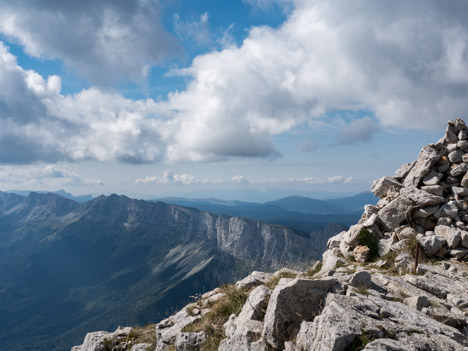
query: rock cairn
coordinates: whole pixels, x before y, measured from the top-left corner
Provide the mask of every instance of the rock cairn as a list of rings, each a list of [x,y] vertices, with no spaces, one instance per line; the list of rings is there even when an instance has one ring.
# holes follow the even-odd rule
[[[371,234],[370,240],[376,239],[376,254],[383,257],[390,252],[399,252],[416,240],[426,257],[449,258],[468,261],[468,128],[463,120],[458,119],[454,122],[449,120],[444,137],[436,143],[423,147],[416,161],[401,166],[392,177],[385,176],[374,182],[371,189],[380,200],[376,206],[367,205],[360,221],[348,230],[337,235],[329,240],[328,246],[337,256],[352,257],[357,261],[364,262],[368,260],[372,250],[362,242],[364,234]],[[403,251],[395,261],[396,267],[400,272],[411,269],[409,253]]]

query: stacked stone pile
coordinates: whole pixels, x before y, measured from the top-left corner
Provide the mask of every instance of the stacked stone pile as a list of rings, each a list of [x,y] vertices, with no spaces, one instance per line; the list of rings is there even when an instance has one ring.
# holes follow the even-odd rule
[[[367,205],[360,221],[346,232],[341,233],[329,240],[328,247],[346,257],[352,256],[358,261],[367,261],[371,250],[360,243],[359,236],[364,228],[378,240],[378,255],[384,256],[391,251],[400,252],[412,239],[416,239],[427,257],[451,258],[468,261],[468,129],[463,120],[458,119],[454,122],[449,121],[445,136],[436,143],[424,146],[415,162],[402,165],[392,177],[385,176],[374,182],[371,189],[375,195],[381,199],[376,206]],[[398,262],[405,262],[398,267],[401,271],[410,268],[405,257],[399,257]]]

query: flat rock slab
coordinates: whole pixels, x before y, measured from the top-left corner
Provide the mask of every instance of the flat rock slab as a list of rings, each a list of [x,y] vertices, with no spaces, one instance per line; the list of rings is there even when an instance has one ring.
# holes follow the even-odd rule
[[[253,271],[250,275],[240,281],[236,282],[235,286],[239,289],[249,289],[255,286],[265,283],[273,278],[273,274],[257,271]]]
[[[323,305],[325,297],[339,282],[335,279],[310,280],[308,279],[294,279],[296,280],[282,282],[275,288],[271,296],[270,301],[265,316],[262,336],[266,342],[277,349],[283,348],[284,342],[291,339],[298,331],[303,320],[313,320],[315,316],[319,314]]]
[[[394,179],[400,180],[406,177],[413,167],[416,162],[415,160],[415,162],[403,164],[395,173],[393,176]]]
[[[435,234],[440,236],[444,238],[446,241],[449,248],[456,248],[460,242],[461,241],[462,233],[458,228],[451,227],[444,225],[437,225],[434,230]]]
[[[376,296],[361,297],[359,296],[349,297],[341,295],[329,294],[325,302],[325,306],[321,314],[311,322],[304,321],[297,336],[296,343],[299,350],[333,351],[343,351],[360,335],[366,334],[380,336],[383,340],[385,331],[394,335],[396,345],[412,345],[411,350],[447,350],[446,345],[452,345],[455,350],[463,350],[464,346],[468,345],[465,337],[455,329],[440,323],[411,307],[401,303],[388,301]],[[431,349],[424,348],[428,344],[426,335],[437,336],[431,340]],[[423,334],[424,338],[418,338],[419,334]]]
[[[397,192],[404,186],[398,181],[392,177],[384,176],[374,182],[371,188],[371,190],[374,194],[376,196],[382,199],[382,198],[386,197],[389,190],[392,190]]]
[[[413,201],[406,197],[402,195],[393,200],[386,206],[380,210],[378,214],[380,218],[387,228],[391,231],[395,229],[401,225],[403,221],[407,220],[407,215],[411,212],[415,205]]]
[[[401,195],[402,195],[413,201],[418,205],[423,206],[431,206],[440,204],[444,202],[444,198],[440,196],[437,196],[423,190],[412,187],[408,188],[403,188],[401,191]]]
[[[458,213],[458,207],[455,201],[451,201],[441,206],[441,207],[434,215],[435,218],[448,217],[452,219],[455,219]]]
[[[434,235],[430,236],[426,236],[418,239],[418,241],[422,247],[422,250],[423,248],[425,254],[430,257],[434,256],[436,252],[440,250],[445,243],[445,239],[441,236],[437,235]]]
[[[441,156],[438,150],[433,147],[428,145],[428,146],[423,147],[414,166],[412,168],[406,177],[404,181],[404,186],[407,187],[414,186],[418,186],[421,181],[430,171],[432,166],[438,161]]]

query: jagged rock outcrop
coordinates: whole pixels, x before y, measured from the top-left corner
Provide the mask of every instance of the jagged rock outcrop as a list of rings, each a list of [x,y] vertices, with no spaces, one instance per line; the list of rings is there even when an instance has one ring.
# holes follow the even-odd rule
[[[205,345],[218,345],[218,350],[277,351],[334,351],[357,350],[378,351],[387,350],[468,351],[468,209],[468,130],[462,120],[449,123],[445,136],[435,144],[424,147],[415,162],[403,165],[392,177],[383,177],[373,184],[372,191],[381,198],[377,206],[367,205],[359,223],[329,239],[321,264],[315,264],[308,273],[282,269],[274,274],[253,273],[223,292],[214,290],[168,319],[156,325],[158,351],[170,349],[186,350],[175,341],[189,333],[204,333],[197,343],[190,343],[191,350],[200,350]],[[240,295],[243,308],[227,308],[239,302]],[[214,303],[208,301],[217,295]],[[227,317],[226,311],[234,312]]]
[[[128,347],[127,339],[132,329],[131,327],[121,328],[120,327],[112,333],[107,332],[103,331],[92,332],[87,334],[82,345],[72,347],[71,351],[91,351],[124,350]]]
[[[268,281],[259,281],[257,271],[242,281],[256,282],[256,286],[237,284],[238,289],[247,292],[247,297],[240,313],[230,315],[224,324],[211,323],[202,342],[191,346],[190,350],[200,350],[203,342],[211,342],[214,334],[224,332],[224,338],[219,344],[218,350],[225,351],[233,350],[264,351],[286,350],[293,351],[339,351],[360,349],[367,350],[425,350],[429,351],[450,350],[459,351],[468,350],[468,270],[465,263],[456,261],[441,261],[434,264],[419,264],[417,276],[409,274],[398,276],[381,269],[377,264],[365,268],[356,263],[328,271],[321,271],[312,275],[306,272],[288,273],[284,279],[285,271],[275,273]],[[156,325],[158,340],[157,350],[168,350],[171,344],[178,350],[185,350],[175,340],[188,334],[184,330],[202,321],[211,312],[208,307],[196,316],[189,316],[187,310],[193,309],[193,304],[186,307],[174,316]],[[203,306],[209,297],[218,295],[220,291],[216,290],[205,295],[197,304]],[[219,329],[213,332],[210,328]]]

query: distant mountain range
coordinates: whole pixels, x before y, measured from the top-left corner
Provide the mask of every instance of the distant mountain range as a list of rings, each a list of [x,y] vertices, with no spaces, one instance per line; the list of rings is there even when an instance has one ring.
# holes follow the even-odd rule
[[[283,266],[303,267],[321,255],[327,238],[344,228],[339,225],[329,225],[326,229],[312,234],[250,219],[213,214],[195,209],[158,202],[149,202],[116,195],[98,197],[83,204],[56,194],[44,194],[32,192],[26,197],[11,193],[0,192],[0,341],[0,351],[64,350],[81,341],[88,330],[113,330],[119,325],[137,325],[157,321],[173,309],[186,303],[189,295],[208,290],[220,284],[240,278],[254,269],[273,270]],[[268,208],[284,209],[276,205],[263,204]]]
[[[57,194],[69,199],[71,199],[79,203],[83,203],[89,201],[93,199],[93,196],[89,194],[85,195],[81,195],[75,196],[70,193],[66,192],[66,191],[62,189],[54,192],[42,191],[35,191],[33,192],[40,193],[44,193],[42,194],[50,193]],[[12,193],[26,197],[33,191],[27,190],[11,190],[7,193]]]
[[[245,202],[256,202],[263,203],[268,201],[272,201],[292,195],[298,195],[315,199],[324,200],[340,197],[351,197],[357,193],[354,191],[316,191],[300,190],[289,188],[270,188],[262,190],[251,188],[241,188],[227,189],[217,188],[215,189],[207,189],[191,191],[185,191],[182,193],[170,193],[158,196],[158,198],[179,197],[196,199],[202,199],[213,198],[227,200],[234,199]]]
[[[353,196],[328,200],[319,200],[306,197],[296,196],[290,196],[274,201],[262,203],[235,201],[229,201],[214,199],[161,198],[161,201],[182,206],[191,207],[210,212],[215,214],[249,218],[287,226],[294,229],[308,233],[315,231],[322,230],[330,223],[337,223],[346,226],[356,223],[362,213],[364,205],[377,203],[378,199],[370,192],[364,192]]]
[[[372,192],[368,191],[349,197],[338,198],[329,200],[318,200],[311,198],[299,196],[290,196],[274,201],[267,202],[264,204],[271,204],[279,206],[289,211],[298,212],[306,214],[312,213],[317,214],[340,214],[353,213],[357,212],[362,213],[363,207],[367,204],[375,204],[379,199],[374,196]]]

